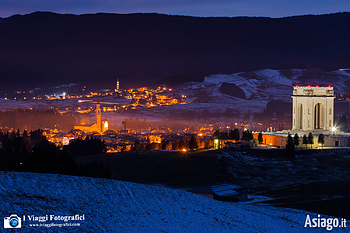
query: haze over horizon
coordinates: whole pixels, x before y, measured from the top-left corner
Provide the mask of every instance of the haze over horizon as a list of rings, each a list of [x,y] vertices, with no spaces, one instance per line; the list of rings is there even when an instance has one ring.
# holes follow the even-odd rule
[[[61,1],[53,0],[39,0],[34,2],[30,2],[23,0],[14,1],[8,0],[0,0],[1,7],[0,12],[0,17],[7,17],[17,14],[27,14],[38,11],[48,11],[57,13],[70,14],[107,13],[157,13],[192,16],[210,17],[221,16],[233,17],[238,16],[257,16],[270,17],[274,18],[292,16],[310,14],[326,14],[340,12],[350,11],[350,2],[345,0],[336,0],[338,1],[324,0],[319,1],[313,0],[308,0],[304,1],[300,0],[289,1],[268,0],[263,2],[256,0],[243,1],[239,0],[230,1],[226,0],[212,1],[207,0],[203,1],[193,0],[186,1],[154,0],[139,1],[133,0],[134,1],[118,0],[114,1],[110,0],[77,0],[71,1],[65,0]]]

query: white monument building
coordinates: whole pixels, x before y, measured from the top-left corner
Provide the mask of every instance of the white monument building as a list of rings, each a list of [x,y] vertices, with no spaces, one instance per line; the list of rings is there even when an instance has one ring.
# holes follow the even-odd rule
[[[297,85],[293,87],[293,95],[291,96],[293,101],[292,110],[292,129],[274,132],[262,132],[263,140],[263,144],[280,147],[285,147],[287,143],[287,138],[289,134],[293,137],[297,134],[299,138],[299,144],[296,148],[308,148],[303,142],[303,136],[307,137],[310,133],[313,137],[312,144],[308,146],[311,148],[350,147],[350,133],[339,132],[337,128],[337,122],[333,122],[334,116],[334,99],[335,99],[333,87],[329,86],[328,87],[310,86],[299,86]],[[322,134],[324,138],[324,143],[319,143],[318,138]],[[258,138],[258,132],[253,132],[254,138]]]
[[[334,99],[334,91],[332,86],[324,87],[299,86],[297,85],[292,88],[294,88],[292,97],[293,101],[292,118],[292,130],[306,131],[323,130],[328,131],[332,129],[333,125]]]

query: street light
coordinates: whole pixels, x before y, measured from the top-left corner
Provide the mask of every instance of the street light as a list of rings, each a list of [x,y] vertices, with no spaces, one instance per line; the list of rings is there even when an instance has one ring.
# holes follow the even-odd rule
[[[214,149],[220,149],[219,146],[219,140],[218,139],[214,139]]]
[[[332,127],[331,129],[333,133],[333,136],[335,136],[335,146],[338,146],[339,145],[339,141],[338,143],[337,138],[335,134],[337,129],[336,127]]]

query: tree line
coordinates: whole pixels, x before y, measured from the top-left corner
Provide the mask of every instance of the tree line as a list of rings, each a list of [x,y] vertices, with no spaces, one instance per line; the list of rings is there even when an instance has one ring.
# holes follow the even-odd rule
[[[213,135],[213,138],[216,139],[220,137],[221,136],[228,136],[237,141],[239,141],[241,138],[239,129],[236,128],[232,130],[231,129],[229,133],[221,132],[218,130],[215,131]],[[253,138],[253,136],[252,131],[248,130],[246,130],[242,132],[242,138]]]
[[[70,153],[70,147],[58,147],[54,144],[49,142],[46,137],[42,135],[43,131],[39,130],[30,131],[29,134],[26,130],[21,135],[18,129],[18,132],[8,133],[0,132],[0,141],[1,145],[0,150],[0,170],[4,170],[22,172],[30,172],[45,173],[84,176],[87,176],[103,178],[111,178],[111,173],[109,167],[101,163],[94,162],[80,165],[78,167]],[[76,148],[82,148],[87,145],[84,143],[77,143]]]
[[[126,127],[127,129],[140,130],[144,128],[147,128],[148,124],[145,119],[141,121],[138,118],[134,119],[130,117],[124,120],[121,126],[124,130],[125,125],[123,124],[126,124]]]
[[[185,139],[183,138],[179,140],[169,141],[171,140],[164,140],[163,139],[161,143],[151,143],[145,146],[145,145],[138,143],[140,142],[135,142],[133,149],[134,150],[140,150],[144,149],[151,150],[189,150],[200,149],[209,148],[213,147],[214,143],[212,138],[210,138],[206,141],[202,140],[198,137],[195,135],[191,135],[190,139]]]
[[[295,147],[298,147],[300,144],[299,135],[296,133],[293,138],[290,134],[288,134],[286,148],[286,155],[289,157],[295,157]],[[304,134],[302,138],[302,143],[307,149],[307,147],[309,144],[312,149],[312,145],[314,144],[314,137],[312,133],[310,131],[308,135]],[[318,137],[318,143],[322,145],[322,148],[325,142],[324,139],[324,134],[320,133]]]
[[[41,128],[49,128],[53,129],[56,128],[64,131],[68,131],[74,128],[75,121],[75,117],[67,114],[63,115],[56,111],[52,110],[45,110],[43,111],[35,109],[30,110],[30,109],[18,109],[12,110],[0,111],[0,126],[9,128],[18,129],[35,130]]]
[[[72,157],[77,157],[89,155],[104,153],[106,153],[107,149],[106,148],[106,143],[98,138],[90,137],[86,136],[88,137],[75,139],[70,142],[68,146],[68,149]]]
[[[241,139],[240,135],[240,131],[237,129],[233,129],[229,133],[221,132],[217,129],[214,133],[213,136],[206,140],[202,140],[198,137],[195,134],[191,135],[190,139],[184,139],[176,140],[172,141],[164,139],[161,143],[151,143],[147,145],[142,144],[138,141],[136,141],[133,147],[133,150],[142,150],[146,149],[161,150],[189,150],[211,148],[214,146],[214,139],[217,139],[222,136],[228,136],[237,141]],[[252,131],[247,130],[242,133],[243,138],[253,138]]]

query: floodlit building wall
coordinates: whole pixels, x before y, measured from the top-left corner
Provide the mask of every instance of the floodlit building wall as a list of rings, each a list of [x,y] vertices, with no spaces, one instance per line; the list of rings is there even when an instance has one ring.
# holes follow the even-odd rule
[[[330,130],[333,126],[334,98],[334,94],[333,87],[317,87],[305,86],[301,87],[297,86],[294,86],[292,98],[293,100],[293,106],[292,113],[293,111],[292,130],[312,130],[317,129]]]
[[[273,135],[267,134],[263,134],[263,144],[268,145],[280,147],[285,147],[286,145],[287,138],[286,137]],[[253,137],[254,139],[258,139],[258,134],[253,133]]]
[[[318,135],[313,135],[313,142],[312,147],[310,144],[306,144],[308,145],[303,144],[303,136],[305,135],[298,135],[299,137],[299,146],[296,147],[299,148],[312,148],[333,147],[346,147],[350,146],[350,138],[349,136],[339,135],[333,134],[335,135],[325,135],[324,139],[324,143],[323,145],[319,143],[318,142]],[[270,134],[263,134],[263,144],[268,145],[279,147],[286,147],[287,141],[287,136],[274,135]],[[253,137],[258,140],[258,134],[254,132]],[[295,136],[291,134],[292,138]]]

